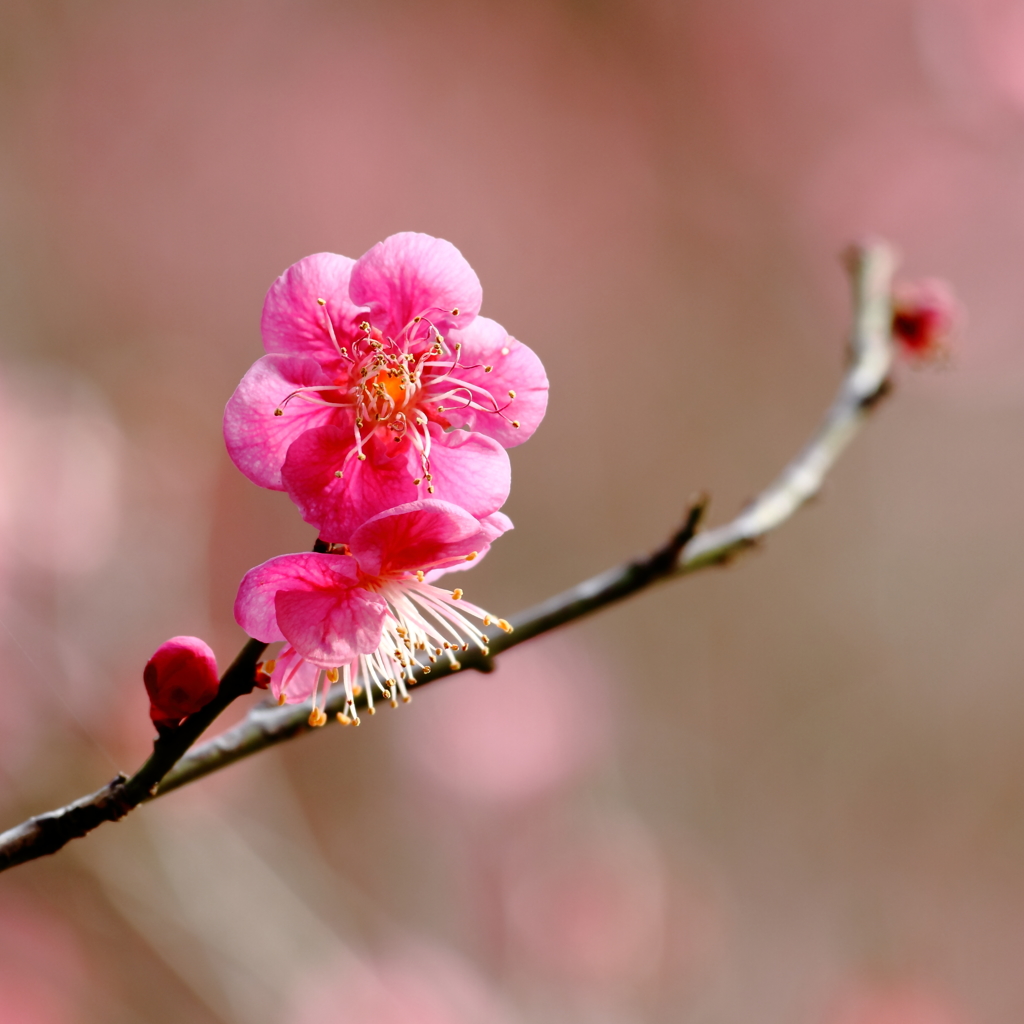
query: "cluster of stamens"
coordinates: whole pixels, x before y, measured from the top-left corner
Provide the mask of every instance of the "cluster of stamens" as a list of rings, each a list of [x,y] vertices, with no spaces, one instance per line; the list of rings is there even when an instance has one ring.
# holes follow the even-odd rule
[[[445,660],[451,671],[458,671],[462,666],[457,655],[474,647],[484,656],[489,654],[490,638],[482,630],[492,625],[509,634],[513,628],[509,623],[464,600],[462,589],[448,591],[424,582],[424,572],[412,575],[377,582],[375,588],[388,604],[381,641],[375,652],[359,656],[353,663],[321,670],[312,697],[313,706],[308,719],[310,726],[322,726],[328,721],[325,707],[330,686],[341,681],[345,692],[345,708],[335,716],[342,725],[361,724],[354,700],[365,692],[367,711],[374,715],[374,692],[394,707],[412,700],[407,688],[417,682],[417,672],[426,677],[440,658]],[[274,672],[276,661],[267,661],[261,669],[268,676]],[[283,691],[278,702],[283,705],[287,699]],[[477,626],[471,619],[479,620],[483,628]]]
[[[517,394],[508,390],[508,401],[501,407],[489,390],[460,377],[460,371],[479,368],[491,373],[493,366],[462,364],[461,343],[449,343],[425,314],[414,317],[395,338],[386,337],[366,319],[357,324],[359,335],[350,346],[340,345],[324,298],[316,299],[342,367],[334,383],[298,388],[287,395],[273,414],[281,416],[294,398],[352,412],[353,445],[333,474],[341,479],[352,460],[365,461],[364,445],[378,430],[395,443],[409,438],[419,454],[422,474],[413,481],[418,486],[425,483],[428,494],[434,493],[430,464],[431,439],[428,424],[432,419],[446,427],[444,413],[472,409],[497,415],[519,428],[519,422],[506,414]],[[501,355],[509,355],[508,347],[502,347]],[[457,317],[459,310],[454,308],[449,314]]]

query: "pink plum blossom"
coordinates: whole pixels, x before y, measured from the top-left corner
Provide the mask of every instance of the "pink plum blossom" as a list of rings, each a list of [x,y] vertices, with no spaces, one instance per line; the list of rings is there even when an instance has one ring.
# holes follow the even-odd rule
[[[144,668],[144,681],[151,703],[150,716],[154,723],[165,725],[178,725],[182,719],[206,706],[218,692],[219,682],[216,658],[210,647],[201,639],[189,636],[179,636],[162,643]]]
[[[278,657],[262,666],[280,703],[313,702],[310,724],[323,725],[327,716],[316,701],[322,674],[327,678],[322,690],[325,703],[329,685],[342,679],[347,696],[346,714],[338,716],[343,722],[358,721],[353,698],[363,688],[372,714],[374,687],[395,706],[397,694],[408,700],[406,681],[415,682],[414,668],[428,672],[430,663],[445,655],[454,669],[460,667],[455,652],[473,643],[486,654],[489,639],[469,618],[510,631],[510,624],[463,600],[461,588],[449,591],[433,586],[430,580],[484,556],[491,542],[513,525],[501,512],[479,520],[454,504],[428,499],[385,510],[362,523],[339,552],[280,555],[247,572],[235,602],[235,618],[250,635],[265,642],[286,641]],[[428,664],[417,662],[421,652]]]
[[[224,428],[228,452],[241,470],[260,486],[286,490],[326,541],[344,542],[368,515],[432,495],[456,503],[481,519],[498,509],[508,495],[510,472],[505,448],[524,442],[536,429],[546,410],[548,382],[542,365],[531,349],[479,313],[482,291],[476,274],[451,242],[408,231],[388,237],[355,261],[329,252],[309,256],[290,267],[269,289],[261,321],[266,353],[247,373],[226,406]]]

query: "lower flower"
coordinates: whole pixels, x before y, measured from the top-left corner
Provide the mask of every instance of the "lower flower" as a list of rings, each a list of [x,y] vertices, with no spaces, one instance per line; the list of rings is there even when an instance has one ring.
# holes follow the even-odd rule
[[[406,504],[377,515],[360,526],[340,552],[282,555],[254,568],[243,579],[235,606],[236,621],[259,640],[287,642],[277,658],[262,666],[280,703],[300,703],[312,699],[310,725],[322,725],[328,720],[324,709],[330,687],[339,682],[345,689],[345,710],[337,716],[342,723],[359,722],[354,700],[363,692],[371,714],[375,693],[394,704],[409,699],[407,684],[415,682],[417,668],[425,674],[442,657],[452,669],[460,668],[459,653],[475,647],[486,655],[490,638],[483,630],[492,625],[509,632],[511,625],[463,599],[462,589],[444,590],[430,582],[443,573],[466,567],[484,555],[493,540],[512,526],[500,512],[479,520],[455,505],[430,500]]]

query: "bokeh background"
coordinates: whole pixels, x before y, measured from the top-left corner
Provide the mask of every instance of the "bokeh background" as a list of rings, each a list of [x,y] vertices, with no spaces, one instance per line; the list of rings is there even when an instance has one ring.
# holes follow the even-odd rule
[[[151,736],[140,669],[167,636],[203,635],[226,665],[244,639],[229,612],[238,580],[250,565],[313,541],[285,496],[257,490],[229,464],[220,439],[221,407],[260,348],[258,324],[264,290],[289,263],[320,249],[356,256],[393,231],[418,229],[455,241],[484,281],[484,311],[541,353],[553,384],[547,422],[513,457],[512,532],[465,582],[474,600],[505,615],[662,541],[694,490],[709,489],[718,522],[771,479],[817,421],[837,382],[849,304],[837,255],[853,236],[881,232],[901,247],[905,274],[947,277],[971,313],[946,366],[898,373],[896,393],[841,464],[820,499],[746,561],[662,588],[505,656],[496,675],[453,678],[354,730],[326,729],[192,787],[0,880],[0,1024],[555,1024],[997,1024],[1024,1019],[1024,467],[1024,4],[1015,0],[51,0],[0,0],[0,808],[3,828],[90,790],[143,759]]]

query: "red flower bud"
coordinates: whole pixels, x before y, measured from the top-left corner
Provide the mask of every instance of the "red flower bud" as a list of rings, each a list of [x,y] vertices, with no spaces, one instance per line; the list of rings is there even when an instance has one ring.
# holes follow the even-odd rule
[[[940,359],[947,354],[946,341],[963,322],[963,310],[949,286],[941,280],[927,279],[896,286],[893,297],[893,335],[905,354],[917,360],[924,362]]]
[[[215,655],[207,644],[199,638],[179,635],[162,644],[147,663],[143,675],[146,688],[151,701],[150,716],[154,723],[161,725],[178,725],[182,719],[204,707],[217,694],[219,682]]]

